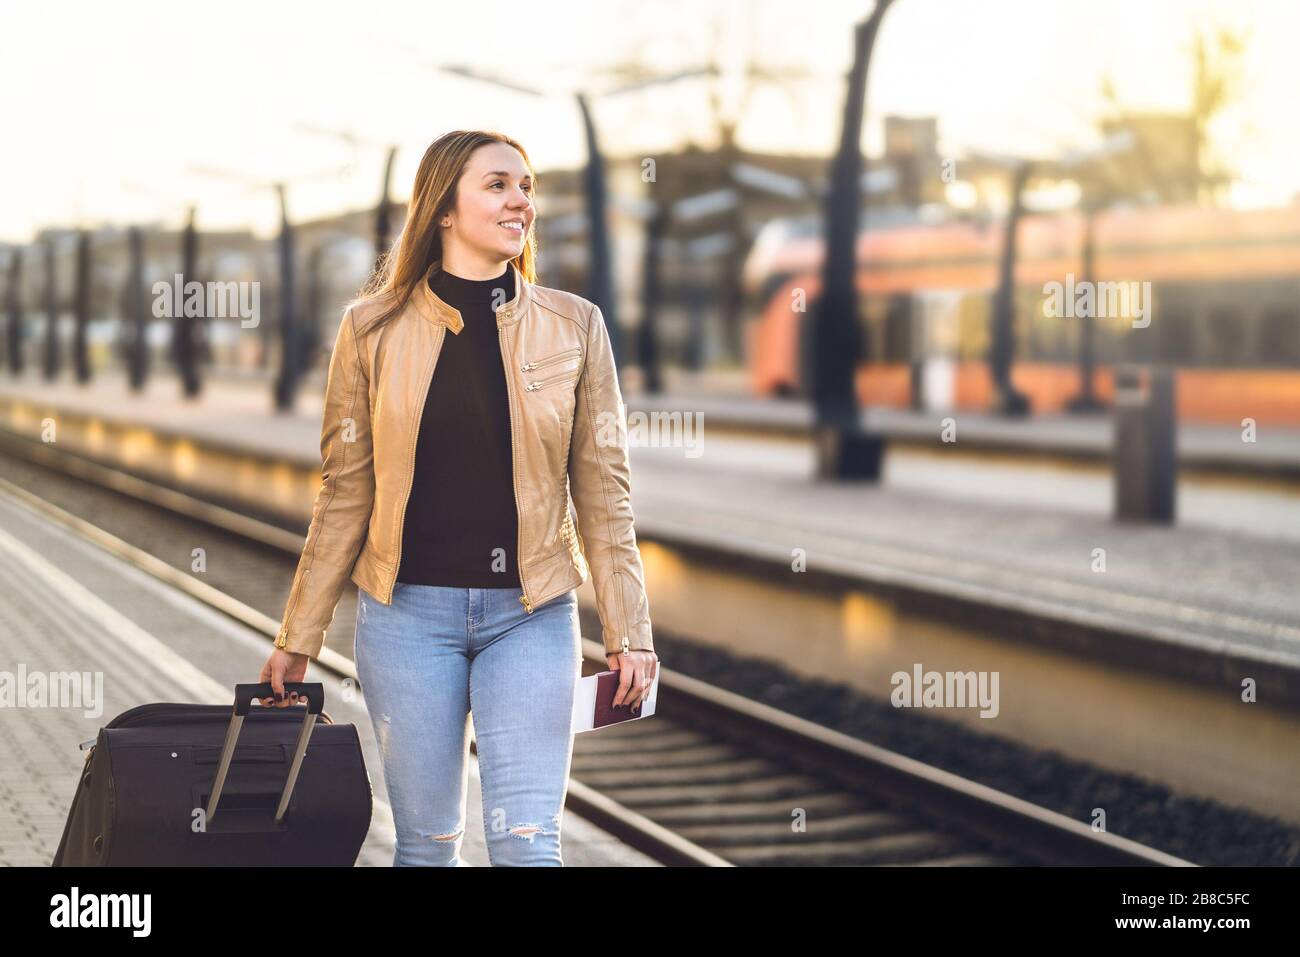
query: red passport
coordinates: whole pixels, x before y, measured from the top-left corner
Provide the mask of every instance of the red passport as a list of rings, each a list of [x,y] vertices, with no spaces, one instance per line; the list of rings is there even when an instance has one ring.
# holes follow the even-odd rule
[[[641,709],[635,713],[629,705],[613,706],[613,700],[617,693],[620,679],[620,672],[615,670],[602,672],[579,679],[574,701],[572,727],[574,733],[591,730],[630,720],[637,720],[654,715],[659,677],[657,673],[646,696],[642,700]]]

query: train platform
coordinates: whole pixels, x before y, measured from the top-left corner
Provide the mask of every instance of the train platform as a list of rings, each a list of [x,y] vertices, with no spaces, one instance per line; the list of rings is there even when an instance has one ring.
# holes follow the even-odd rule
[[[0,407],[23,401],[117,418],[222,444],[233,433],[239,436],[236,448],[275,452],[284,440],[294,440],[299,416],[319,422],[324,386],[319,369],[304,379],[293,413],[272,413],[269,374],[206,383],[201,400],[206,412],[181,399],[179,388],[172,378],[155,376],[140,394],[130,391],[122,374],[104,373],[86,387],[63,378],[50,383],[30,371],[19,378],[0,376]],[[971,411],[945,413],[880,407],[862,410],[861,425],[900,446],[932,448],[953,455],[969,452],[1040,456],[1083,462],[1105,462],[1112,451],[1112,416],[1106,412],[1088,415],[1044,414],[1018,419]],[[756,398],[747,394],[744,374],[732,371],[693,373],[681,370],[666,370],[664,393],[650,394],[639,388],[640,375],[633,369],[624,396],[630,413],[690,411],[717,430],[778,438],[807,436],[813,421],[812,407],[802,399]],[[1241,426],[1182,422],[1178,428],[1179,467],[1232,474],[1300,478],[1300,429],[1271,425],[1265,420],[1257,424],[1255,441],[1243,441]],[[943,442],[941,422],[951,414],[958,422],[958,442]]]
[[[990,455],[1021,457],[1031,456],[1083,463],[1108,462],[1113,444],[1113,415],[1109,410],[1089,414],[1041,413],[1018,419],[974,411],[945,412],[879,407],[861,410],[861,428],[884,435],[895,447],[930,448],[952,456],[968,451]],[[628,409],[647,412],[691,409],[711,423],[715,429],[771,437],[807,437],[815,417],[808,401],[795,398],[754,398],[742,372],[731,370],[696,372],[666,369],[663,379],[664,392],[651,395],[641,391],[637,377],[627,392]],[[1300,477],[1300,428],[1272,424],[1265,414],[1256,421],[1256,441],[1243,441],[1240,423],[1209,424],[1183,421],[1177,430],[1180,468],[1233,475],[1287,478]],[[957,424],[957,442],[943,442],[940,428],[950,415]]]
[[[231,704],[235,683],[255,681],[271,645],[269,641],[34,512],[18,499],[0,490],[0,573],[7,584],[0,591],[0,666],[12,676],[56,673],[84,675],[84,700],[76,707],[21,698],[13,707],[0,708],[0,765],[7,770],[0,782],[0,866],[49,866],[55,854],[86,755],[77,745],[96,737],[99,728],[120,712],[143,703],[158,701]],[[374,738],[363,700],[345,701],[340,680],[313,666],[307,678],[326,684],[326,711],[336,723],[356,723],[374,793],[372,824],[356,866],[391,866],[394,846],[393,827]],[[568,866],[642,866],[656,863],[589,822],[567,811],[563,823],[563,852]],[[488,866],[476,760],[471,753],[464,860],[471,866]]]
[[[1031,460],[981,461],[891,446],[880,484],[816,481],[810,447],[762,440],[716,428],[706,411],[699,446],[632,444],[634,506],[641,541],[704,551],[718,564],[764,562],[772,573],[789,572],[792,550],[803,549],[809,569],[870,587],[897,589],[1045,619],[1070,620],[1118,636],[1139,636],[1153,645],[1150,656],[1169,646],[1200,656],[1198,667],[1220,671],[1224,655],[1245,657],[1300,675],[1300,499],[1290,483],[1247,487],[1180,481],[1177,525],[1123,525],[1112,520],[1110,470],[1093,462],[1069,470]],[[320,390],[307,388],[294,413],[273,414],[268,391],[245,384],[214,384],[198,404],[182,401],[176,382],[159,378],[141,395],[129,394],[121,379],[102,377],[88,388],[28,379],[0,379],[0,429],[36,440],[53,424],[61,447],[216,499],[254,504],[305,527],[319,476]],[[1222,431],[1215,433],[1225,455],[1300,455],[1300,441],[1264,432],[1258,452],[1235,452]],[[685,397],[671,407],[690,411],[693,400]]]
[[[948,454],[980,453],[1004,456],[1032,456],[1079,462],[1108,462],[1113,446],[1113,416],[1108,412],[1080,415],[1053,413],[1016,419],[978,412],[929,412],[879,407],[863,410],[859,419],[863,430],[882,434],[892,445],[941,450]],[[1179,426],[1177,444],[1180,468],[1233,475],[1300,479],[1300,428],[1271,426],[1266,422],[1257,424],[1255,442],[1243,441],[1241,427],[1184,422]],[[804,437],[812,431],[813,411],[808,402],[792,399],[759,399],[701,391],[654,394],[628,393],[628,410],[650,413],[689,409],[718,429],[760,436]],[[957,426],[957,443],[944,443],[941,433],[949,416]]]

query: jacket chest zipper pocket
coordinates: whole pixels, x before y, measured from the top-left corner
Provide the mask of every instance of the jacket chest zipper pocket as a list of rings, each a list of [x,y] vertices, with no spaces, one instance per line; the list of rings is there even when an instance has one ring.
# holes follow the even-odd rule
[[[526,391],[535,391],[553,384],[574,381],[579,377],[579,369],[575,369],[542,380],[534,381],[530,381],[526,387]]]
[[[574,347],[550,356],[526,362],[521,367],[521,372],[528,372],[582,355],[582,347]]]

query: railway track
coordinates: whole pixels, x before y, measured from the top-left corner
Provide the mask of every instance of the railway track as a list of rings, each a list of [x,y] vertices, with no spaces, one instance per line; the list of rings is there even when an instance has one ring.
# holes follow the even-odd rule
[[[699,866],[845,866],[868,865],[993,866],[1015,865],[1178,866],[1190,863],[887,750],[825,728],[665,668],[660,679],[659,713],[650,721],[629,723],[576,737],[568,804],[574,811],[664,864]],[[0,492],[274,639],[303,536],[261,518],[199,499],[37,442],[0,431]],[[356,680],[351,648],[355,594],[346,592],[317,666]],[[585,672],[605,669],[603,646],[584,639]],[[193,570],[201,555],[204,571]]]

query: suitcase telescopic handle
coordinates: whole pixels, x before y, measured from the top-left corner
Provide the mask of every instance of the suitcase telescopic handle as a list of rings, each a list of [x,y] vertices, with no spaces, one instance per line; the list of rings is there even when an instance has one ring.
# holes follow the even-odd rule
[[[249,713],[251,700],[274,696],[272,683],[260,683],[237,684],[232,718],[228,728],[214,783],[206,812],[206,821],[211,823],[216,811],[245,716]],[[323,711],[324,695],[323,684],[318,682],[284,682],[285,694],[296,692],[306,704],[303,720],[289,771],[275,816],[275,823],[280,823],[291,798],[316,718]]]

